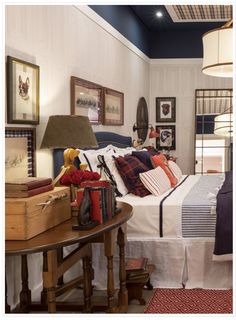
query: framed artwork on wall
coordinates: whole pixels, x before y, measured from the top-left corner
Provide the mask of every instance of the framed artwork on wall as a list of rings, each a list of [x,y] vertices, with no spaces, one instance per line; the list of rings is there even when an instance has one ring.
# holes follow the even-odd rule
[[[39,124],[39,69],[41,69],[37,65],[8,56],[7,59],[7,117],[8,123],[27,124]]]
[[[175,125],[168,125],[164,126],[160,125],[157,125],[156,128],[157,133],[159,129],[160,135],[156,140],[156,148],[159,150],[175,150],[176,148],[176,142]]]
[[[90,120],[91,124],[100,124],[102,121],[102,117],[103,95],[103,90],[102,86],[92,82],[85,80],[72,76],[71,79],[71,114],[74,115],[88,116],[89,120]]]
[[[21,127],[17,128],[13,127],[6,127],[5,130],[5,177],[6,181],[11,181],[17,178],[36,176],[35,156],[36,138],[35,134],[36,130],[35,128],[25,128]]]
[[[103,124],[106,125],[123,125],[124,123],[124,94],[121,92],[112,89],[106,88],[104,88],[104,105]]]
[[[169,97],[171,98],[165,97],[157,97],[156,100],[156,122],[175,122],[176,120],[176,98],[174,97]]]

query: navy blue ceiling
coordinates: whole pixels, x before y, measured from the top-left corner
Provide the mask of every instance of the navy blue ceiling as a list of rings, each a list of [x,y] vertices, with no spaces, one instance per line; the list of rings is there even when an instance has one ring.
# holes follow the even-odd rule
[[[150,58],[202,58],[203,54],[202,47],[202,35],[207,31],[223,25],[225,23],[219,22],[208,22],[174,23],[166,10],[165,6],[153,5],[89,5],[92,9],[109,23],[116,29]],[[155,14],[160,9],[164,16],[158,20]]]

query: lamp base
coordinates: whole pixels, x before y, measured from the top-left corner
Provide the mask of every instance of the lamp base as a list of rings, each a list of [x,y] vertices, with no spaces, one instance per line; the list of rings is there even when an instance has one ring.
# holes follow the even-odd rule
[[[73,225],[72,228],[74,230],[88,230],[93,228],[99,224],[99,222],[97,221],[92,221],[87,224],[85,225]]]

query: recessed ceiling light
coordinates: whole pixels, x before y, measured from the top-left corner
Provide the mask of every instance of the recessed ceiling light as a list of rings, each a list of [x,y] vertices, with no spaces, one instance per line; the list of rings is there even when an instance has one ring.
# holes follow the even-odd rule
[[[163,16],[163,15],[161,11],[157,11],[156,14],[157,17],[160,18]]]

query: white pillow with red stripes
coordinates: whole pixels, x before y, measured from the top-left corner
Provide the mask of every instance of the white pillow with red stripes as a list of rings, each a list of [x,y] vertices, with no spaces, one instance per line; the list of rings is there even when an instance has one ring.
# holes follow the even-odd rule
[[[168,163],[168,165],[170,169],[178,181],[179,182],[181,180],[182,176],[182,172],[179,166],[173,161],[169,160]]]
[[[156,168],[143,173],[140,173],[139,176],[141,180],[144,185],[153,195],[158,196],[162,194],[168,190],[171,189],[171,184],[169,179],[164,170],[163,170],[160,166]]]

